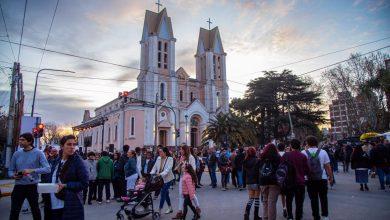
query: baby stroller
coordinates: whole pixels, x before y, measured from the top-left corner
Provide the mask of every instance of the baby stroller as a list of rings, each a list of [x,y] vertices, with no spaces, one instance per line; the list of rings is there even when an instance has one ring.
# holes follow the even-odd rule
[[[164,183],[162,177],[157,175],[147,175],[146,178],[146,182],[145,186],[143,190],[133,191],[129,191],[128,197],[122,197],[124,204],[120,206],[120,210],[116,214],[117,220],[125,220],[125,214],[128,220],[137,219],[142,218],[152,213],[152,220],[160,220],[160,213],[154,211],[154,207],[153,202],[152,193],[161,189]]]

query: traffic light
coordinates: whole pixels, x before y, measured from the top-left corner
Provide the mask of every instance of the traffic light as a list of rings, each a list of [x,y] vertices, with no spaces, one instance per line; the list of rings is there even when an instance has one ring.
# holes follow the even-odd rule
[[[33,135],[35,138],[39,138],[43,136],[43,134],[45,126],[45,125],[41,123],[37,125],[38,126],[34,128],[33,131]]]
[[[180,129],[177,129],[176,132],[176,137],[180,137]]]

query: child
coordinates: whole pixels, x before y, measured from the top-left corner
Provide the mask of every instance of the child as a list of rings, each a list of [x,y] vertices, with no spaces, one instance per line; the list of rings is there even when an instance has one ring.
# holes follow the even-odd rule
[[[192,203],[191,200],[193,200],[195,196],[195,186],[197,182],[197,179],[196,174],[194,170],[190,164],[186,164],[183,176],[182,185],[182,191],[184,199],[184,207],[183,220],[184,218],[185,220],[188,209],[188,205],[189,206],[194,214],[194,218],[192,219],[199,219],[199,215]]]

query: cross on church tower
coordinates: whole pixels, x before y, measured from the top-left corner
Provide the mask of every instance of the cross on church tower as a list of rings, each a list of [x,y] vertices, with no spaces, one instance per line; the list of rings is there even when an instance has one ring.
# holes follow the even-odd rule
[[[208,21],[206,21],[208,24],[208,29],[210,30],[211,29],[210,26],[212,23],[209,17]]]
[[[161,6],[163,5],[159,2],[161,1],[159,0],[154,4],[156,4],[158,9],[158,14],[160,11],[160,6]]]

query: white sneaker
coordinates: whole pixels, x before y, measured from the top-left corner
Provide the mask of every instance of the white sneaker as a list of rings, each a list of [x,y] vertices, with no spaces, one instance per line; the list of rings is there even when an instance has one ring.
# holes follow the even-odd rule
[[[172,207],[170,207],[166,210],[165,214],[169,214],[174,212],[173,211]]]
[[[106,200],[106,203],[110,203],[110,200]]]
[[[323,215],[322,220],[329,220],[329,218],[324,216]]]

